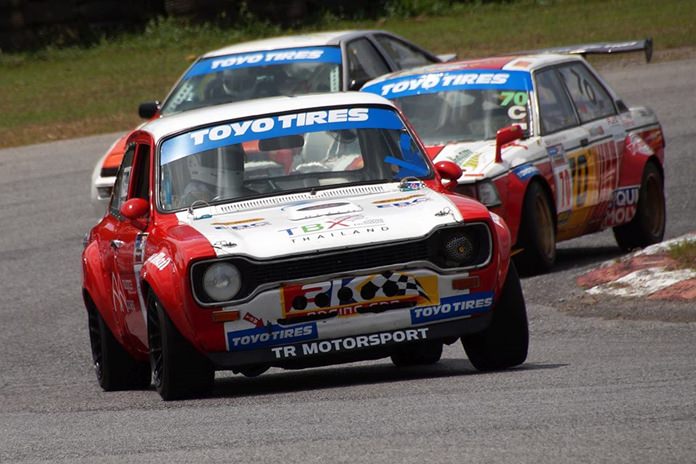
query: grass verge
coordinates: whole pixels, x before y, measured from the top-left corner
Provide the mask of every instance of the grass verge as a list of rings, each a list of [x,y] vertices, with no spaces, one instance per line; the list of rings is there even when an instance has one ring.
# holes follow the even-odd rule
[[[140,122],[135,111],[139,102],[163,97],[177,78],[198,54],[229,44],[266,36],[304,32],[311,29],[282,31],[269,25],[251,22],[242,28],[224,29],[207,25],[182,27],[170,19],[151,23],[143,34],[129,35],[88,48],[48,49],[29,54],[0,54],[0,148],[109,132],[129,130]],[[696,2],[679,0],[613,0],[609,1],[549,0],[523,0],[504,3],[457,3],[439,16],[383,19],[375,21],[343,21],[327,17],[318,29],[380,28],[389,30],[408,38],[437,53],[456,52],[459,57],[478,57],[502,52],[597,41],[618,41],[653,36],[657,52],[696,46]]]
[[[681,267],[696,270],[696,240],[684,240],[671,245],[668,250],[668,253],[670,257],[678,262]]]

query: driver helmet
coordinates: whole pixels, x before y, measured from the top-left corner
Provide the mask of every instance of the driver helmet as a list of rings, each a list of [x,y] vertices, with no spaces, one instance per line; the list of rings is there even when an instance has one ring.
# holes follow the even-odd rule
[[[210,150],[188,157],[187,162],[191,181],[198,181],[213,186],[217,186],[218,182],[217,165],[217,155],[215,150]]]
[[[240,95],[250,91],[254,86],[256,78],[251,69],[249,68],[239,68],[237,69],[227,70],[223,71],[222,79],[222,86],[224,91],[229,95]]]

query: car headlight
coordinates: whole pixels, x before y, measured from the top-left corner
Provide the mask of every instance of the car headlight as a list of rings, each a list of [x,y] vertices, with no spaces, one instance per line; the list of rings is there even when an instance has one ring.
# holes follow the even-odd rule
[[[445,257],[448,264],[451,264],[457,266],[471,261],[476,251],[471,237],[465,232],[454,234],[447,238],[444,244]]]
[[[488,226],[483,223],[472,223],[464,226],[448,227],[439,230],[430,238],[430,260],[442,269],[451,269],[486,265],[490,261],[492,250],[491,234]]]
[[[203,289],[210,298],[215,301],[225,301],[233,299],[239,291],[241,287],[241,275],[236,266],[225,262],[219,262],[211,265],[204,271],[202,278]]]
[[[487,181],[483,181],[477,184],[477,192],[478,200],[482,203],[487,207],[493,207],[497,206],[501,204],[501,202],[498,191],[496,187],[492,181],[488,180]]]

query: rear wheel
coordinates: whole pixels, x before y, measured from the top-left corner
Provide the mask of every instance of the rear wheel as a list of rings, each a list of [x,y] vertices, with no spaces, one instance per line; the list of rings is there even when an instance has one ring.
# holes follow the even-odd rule
[[[395,352],[391,354],[391,359],[394,365],[398,367],[404,367],[420,365],[428,365],[437,363],[440,359],[443,351],[443,344],[440,342],[428,342],[401,346],[397,348]]]
[[[165,401],[205,395],[211,391],[214,383],[214,368],[208,359],[194,348],[179,332],[156,297],[151,294],[148,298],[148,333],[150,348],[150,356],[153,380],[157,391]]]
[[[553,212],[547,193],[539,182],[534,181],[530,183],[525,196],[522,211],[520,229],[518,233],[517,245],[521,248],[520,252],[514,256],[515,263],[523,275],[533,275],[550,271],[556,259],[556,233]]]
[[[529,338],[526,309],[518,275],[513,264],[511,262],[501,294],[494,308],[491,324],[484,331],[462,337],[462,343],[469,359],[476,369],[483,371],[497,370],[512,367],[523,363],[527,358]]]
[[[627,251],[637,248],[641,248],[662,241],[664,235],[666,220],[666,210],[662,176],[656,165],[650,161],[646,166],[644,171],[639,194],[636,214],[629,223],[612,228],[618,245],[622,250]]]
[[[101,315],[95,308],[88,308],[88,321],[91,349],[95,373],[100,386],[106,391],[143,389],[150,385],[151,377],[148,363],[139,361],[132,357],[120,344],[116,339]]]

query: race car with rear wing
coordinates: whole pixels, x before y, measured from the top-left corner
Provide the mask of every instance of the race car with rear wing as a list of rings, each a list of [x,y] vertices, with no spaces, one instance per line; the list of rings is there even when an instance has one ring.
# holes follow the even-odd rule
[[[407,40],[389,32],[377,30],[348,30],[271,38],[239,43],[206,53],[200,57],[187,69],[162,102],[154,101],[141,103],[138,115],[147,120],[206,106],[280,95],[298,95],[312,93],[357,90],[368,80],[389,72],[453,59],[454,55],[435,55]],[[93,169],[91,185],[91,200],[96,213],[101,217],[110,198],[116,173],[122,159],[129,133],[126,133],[111,146]]]
[[[398,366],[430,364],[440,360],[443,345],[460,340],[473,367],[484,371],[513,367],[526,361],[528,342],[527,316],[519,279],[510,258],[510,232],[502,219],[476,200],[451,192],[462,172],[451,160],[432,165],[421,143],[389,100],[366,93],[350,92],[289,98],[281,97],[200,109],[152,121],[130,135],[107,215],[87,234],[82,259],[84,296],[94,364],[99,384],[106,390],[146,388],[152,380],[164,400],[201,395],[213,389],[215,370],[230,370],[254,377],[270,367],[297,368],[388,357]]]
[[[450,160],[463,169],[456,191],[478,199],[506,220],[511,231],[518,270],[526,274],[544,273],[554,265],[557,242],[612,227],[619,247],[625,250],[646,246],[663,240],[666,219],[664,188],[664,134],[655,113],[647,107],[627,105],[580,54],[644,51],[648,61],[652,53],[652,40],[564,47],[547,52],[488,58],[427,66],[384,76],[366,84],[362,90],[389,98],[401,109],[422,139],[435,162]]]

